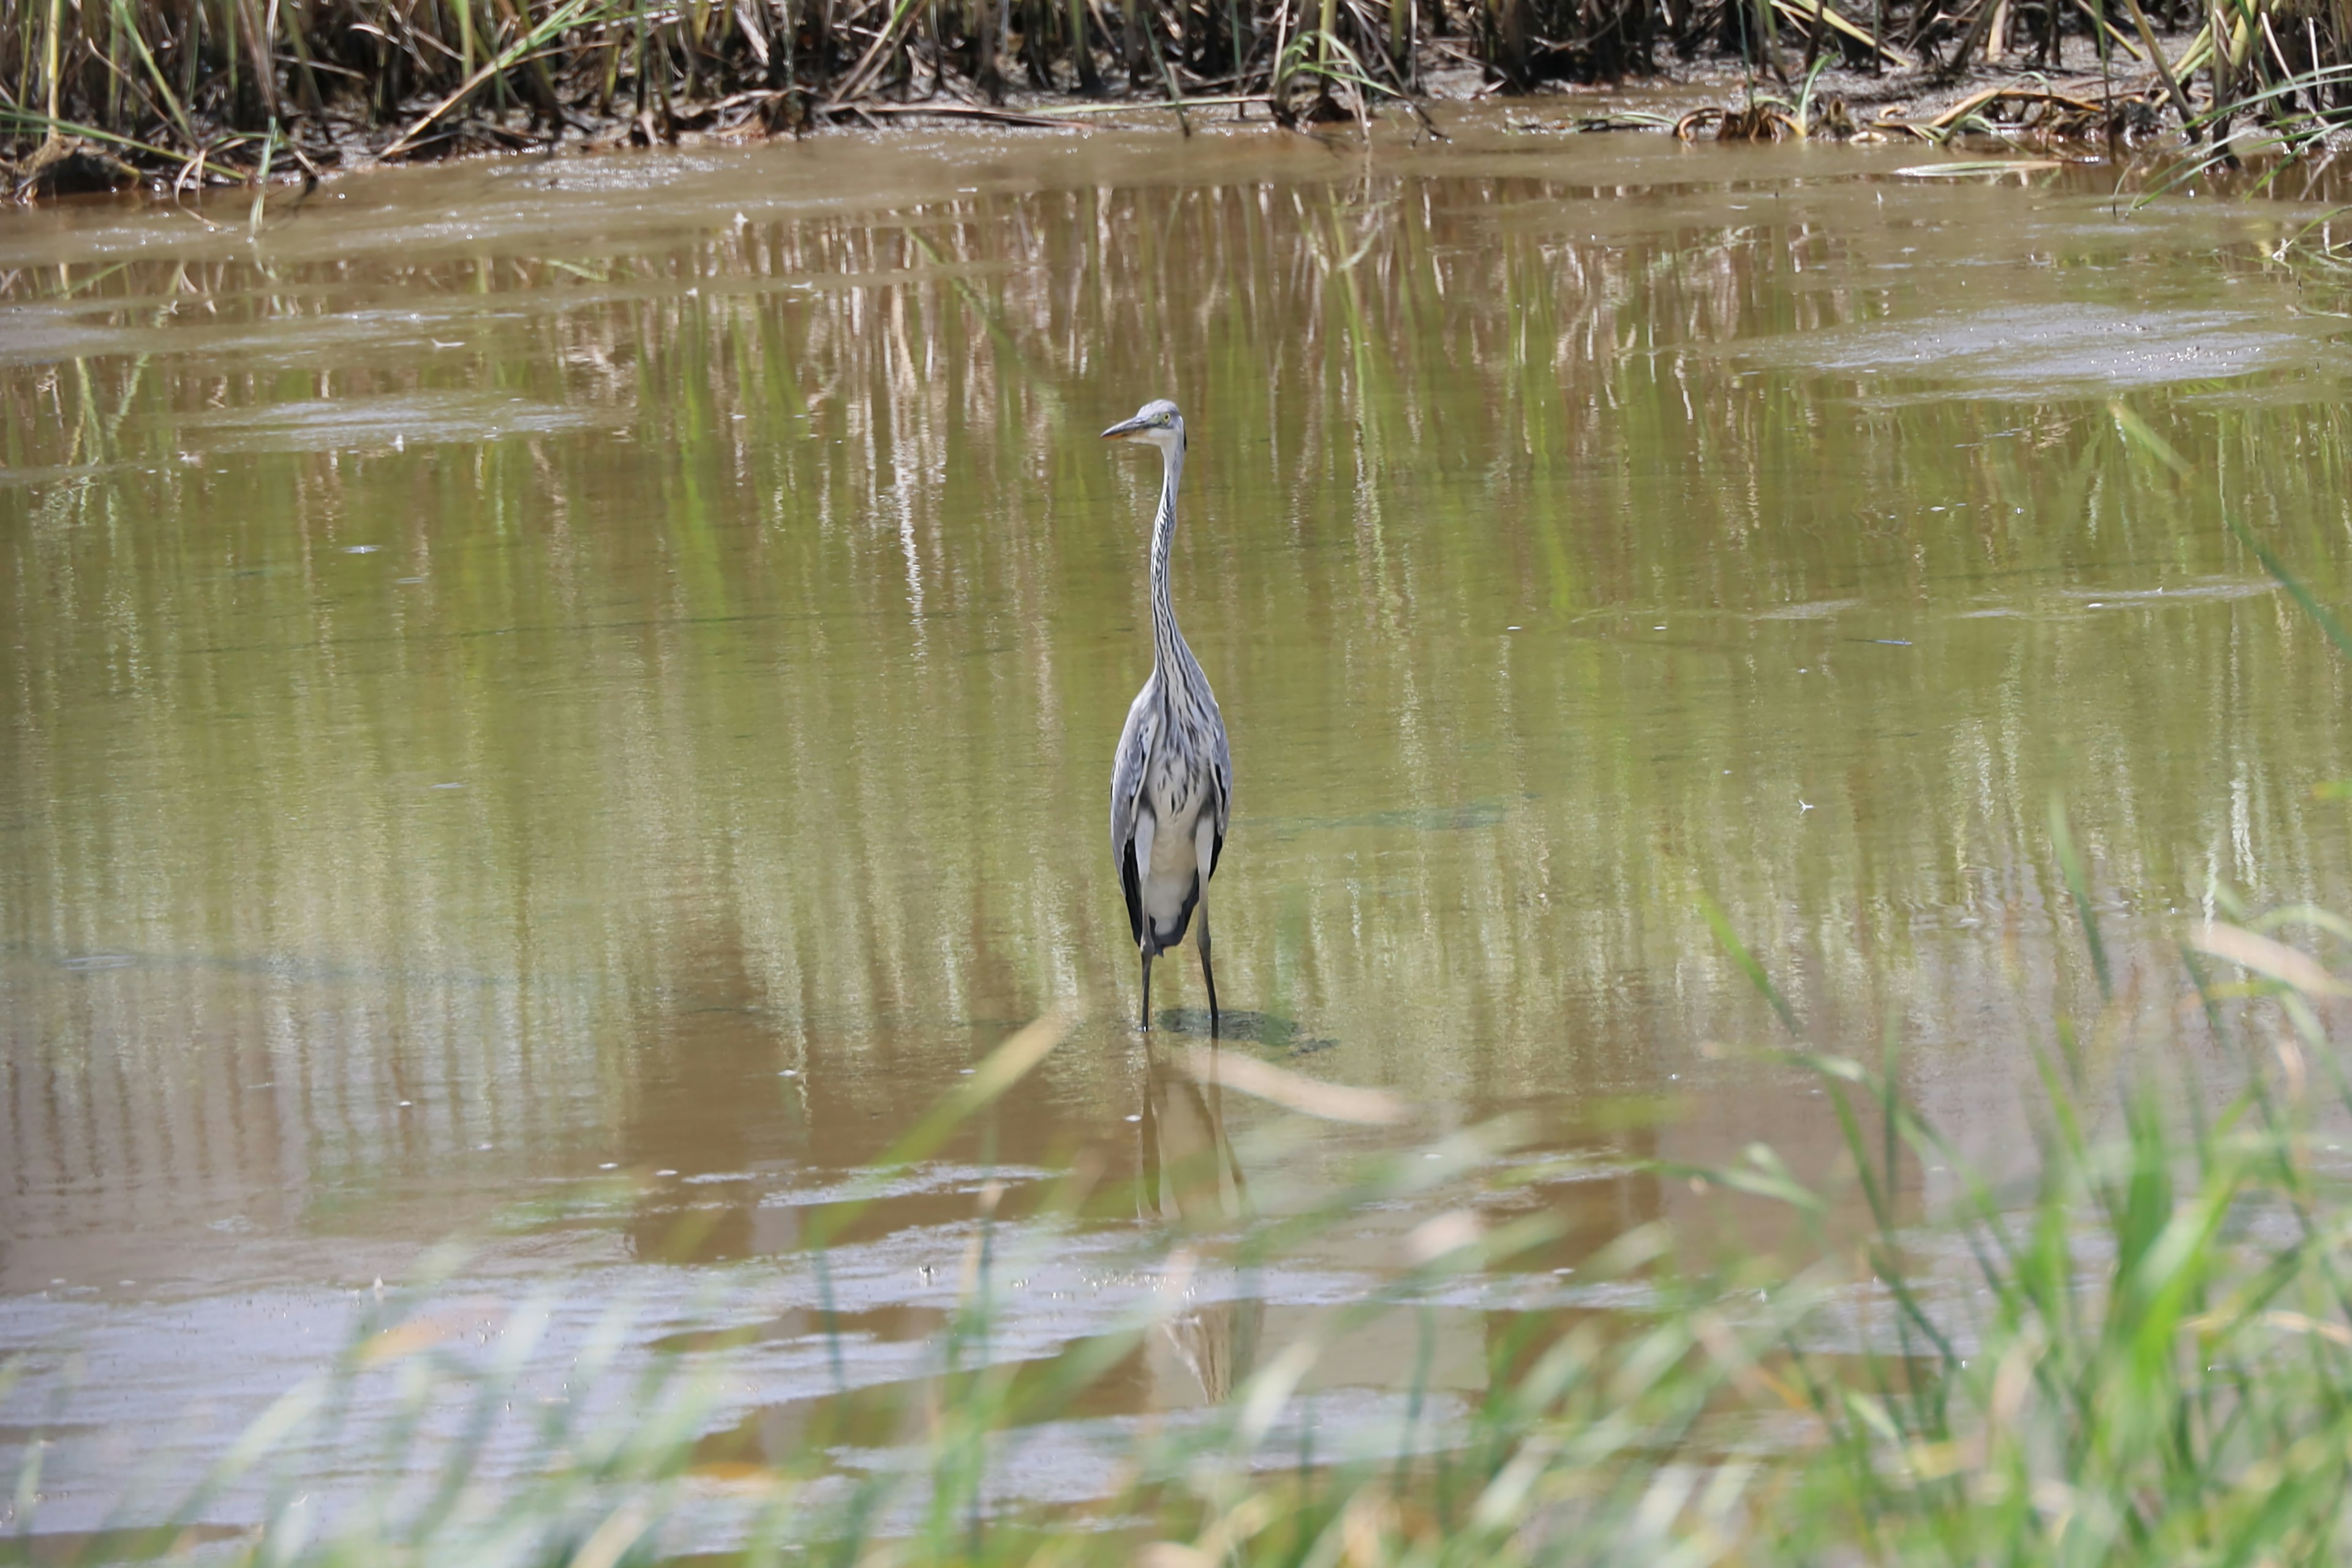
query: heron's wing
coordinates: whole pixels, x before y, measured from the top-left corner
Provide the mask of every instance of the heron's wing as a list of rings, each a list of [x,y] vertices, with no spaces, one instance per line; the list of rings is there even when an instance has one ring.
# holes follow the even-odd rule
[[[1139,874],[1131,851],[1137,810],[1152,744],[1158,730],[1153,688],[1149,682],[1132,703],[1118,745],[1112,779],[1110,838],[1115,862],[1118,868],[1134,939],[1140,942],[1142,928]]]

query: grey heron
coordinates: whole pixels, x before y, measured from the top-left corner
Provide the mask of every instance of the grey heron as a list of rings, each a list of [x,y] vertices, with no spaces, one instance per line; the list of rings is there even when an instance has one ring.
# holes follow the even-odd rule
[[[1149,402],[1133,416],[1104,430],[1103,438],[1144,440],[1161,452],[1164,471],[1149,556],[1154,668],[1130,709],[1119,740],[1112,774],[1111,843],[1141,964],[1141,1027],[1149,1031],[1151,964],[1160,952],[1181,944],[1192,919],[1199,916],[1197,942],[1208,995],[1213,1036],[1219,1023],[1205,895],[1231,821],[1232,768],[1226,732],[1207,679],[1180,632],[1170,598],[1169,562],[1186,444],[1184,423],[1173,402]]]

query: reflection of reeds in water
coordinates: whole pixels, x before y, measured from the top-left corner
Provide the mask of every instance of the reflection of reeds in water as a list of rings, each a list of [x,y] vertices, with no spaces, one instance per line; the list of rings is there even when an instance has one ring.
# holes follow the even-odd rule
[[[1140,1126],[1139,1199],[1145,1222],[1167,1229],[1181,1246],[1208,1245],[1253,1218],[1247,1183],[1224,1127],[1222,1089],[1213,1077],[1198,1079],[1158,1048],[1147,1047],[1146,1096]],[[1159,1326],[1208,1402],[1220,1404],[1255,1368],[1265,1303],[1249,1291],[1245,1279],[1220,1300],[1170,1314]]]
[[[1692,894],[1708,889],[1827,1039],[2015,1040],[2093,977],[2053,925],[2074,902],[2047,846],[2048,786],[2066,776],[2095,903],[2110,910],[2116,994],[2155,1015],[2171,917],[2233,887],[2287,902],[2352,882],[2335,805],[2301,782],[2343,777],[2352,687],[2220,526],[2210,491],[2133,468],[2097,392],[1819,367],[1809,355],[1944,310],[1911,229],[1871,227],[1838,193],[1795,189],[1727,225],[1711,193],[1655,184],[1603,212],[1590,184],[1482,175],[961,196],[878,220],[806,216],[612,255],[557,237],[451,260],[366,255],[121,262],[16,275],[0,299],[44,312],[57,363],[0,371],[0,709],[11,729],[0,942],[39,961],[124,952],[140,965],[21,988],[7,1020],[11,1147],[82,1179],[152,1168],[158,1204],[239,1167],[267,1184],[625,1135],[660,1062],[632,1032],[710,972],[780,1063],[888,1060],[903,1036],[1116,983],[1118,911],[1094,902],[1097,774],[1131,686],[1139,508],[1081,436],[1152,387],[1197,402],[1204,489],[1185,529],[1188,632],[1233,675],[1234,742],[1255,779],[1237,834],[1265,823],[1223,935],[1235,997],[1373,1052],[1402,1091],[1484,1103],[1596,1081],[1643,1087],[1668,1053],[1774,1026],[1718,963]],[[2332,603],[2342,600],[2352,416],[2258,365],[2235,384],[2147,388],[2130,399]],[[2080,297],[2101,269],[1969,268],[1982,309]],[[1960,226],[1994,224],[2013,194],[1939,195]],[[1034,836],[955,835],[979,804]],[[493,429],[464,426],[489,405],[544,416]],[[2250,249],[2221,262],[2254,292],[2267,264]],[[1391,1045],[1443,1034],[1452,1057]]]

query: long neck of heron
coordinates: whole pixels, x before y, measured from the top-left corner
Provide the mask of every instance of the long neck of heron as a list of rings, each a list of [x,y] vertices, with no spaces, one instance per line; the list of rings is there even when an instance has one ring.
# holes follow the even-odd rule
[[[1162,670],[1175,671],[1187,651],[1172,609],[1169,582],[1170,557],[1176,520],[1176,501],[1183,462],[1183,447],[1180,442],[1165,454],[1162,488],[1152,536],[1150,578],[1155,662]]]

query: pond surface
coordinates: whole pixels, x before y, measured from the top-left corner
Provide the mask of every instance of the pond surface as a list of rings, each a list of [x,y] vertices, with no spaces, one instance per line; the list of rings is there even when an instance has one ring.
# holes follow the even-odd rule
[[[825,1419],[843,1469],[885,1465],[902,1435],[858,1405],[924,1373],[984,1210],[1026,1272],[992,1354],[1052,1357],[1171,1284],[1151,1238],[1307,1202],[1359,1159],[1507,1112],[1591,1168],[1526,1196],[1569,1217],[1538,1273],[1650,1218],[1705,1227],[1713,1202],[1637,1162],[1725,1160],[1759,1139],[1823,1173],[1838,1136],[1811,1080],[1740,1054],[1785,1037],[1707,922],[1717,906],[1822,1047],[1874,1058],[1891,1041],[1927,1110],[1985,1148],[2020,1143],[2012,1089],[2062,1016],[2099,1012],[2097,981],[2051,845],[2053,795],[2072,817],[2117,997],[2106,1027],[2203,1048],[2182,1002],[2177,933],[2231,901],[2352,903],[2347,666],[2223,527],[2225,505],[2335,604],[2352,564],[2352,304],[2263,258],[2326,203],[2176,201],[2134,216],[2096,167],[1982,181],[1917,178],[1921,147],[1682,147],[1663,137],[1527,135],[1473,113],[1445,141],[1336,148],[1276,132],[891,137],[395,174],[198,211],[100,204],[0,217],[0,1351],[29,1356],[0,1411],[0,1466],[49,1437],[32,1529],[62,1542],[175,1500],[226,1437],[341,1344],[361,1306],[463,1233],[445,1289],[489,1340],[519,1300],[549,1293],[559,1348],[625,1307],[626,1359],[716,1320],[759,1342],[711,1438],[731,1457],[789,1453]],[[1158,968],[1159,1046],[1134,1032],[1134,958],[1103,833],[1111,743],[1150,658],[1142,571],[1158,461],[1095,433],[1164,394],[1192,422],[1174,602],[1231,727],[1237,807],[1214,897],[1228,1054],[1406,1101],[1402,1125],[1318,1121],[1187,1070],[1205,1003],[1190,951]],[[1006,1454],[1007,1500],[1096,1496],[1122,1423],[1205,1405],[1330,1304],[1392,1271],[1460,1188],[1362,1212],[1276,1270],[1212,1279],[1073,1416]],[[1055,1053],[832,1239],[824,1335],[804,1236],[873,1162],[1016,1027],[1058,1006],[1076,1019]],[[1475,1396],[1503,1308],[1469,1300],[1325,1357],[1307,1407],[1370,1424],[1412,1377]],[[2181,479],[2117,434],[2118,400],[2189,461]],[[1048,1185],[1076,1170],[1092,1184],[1077,1224],[1035,1218]],[[224,1530],[251,1523],[261,1496],[232,1488],[205,1510]]]

